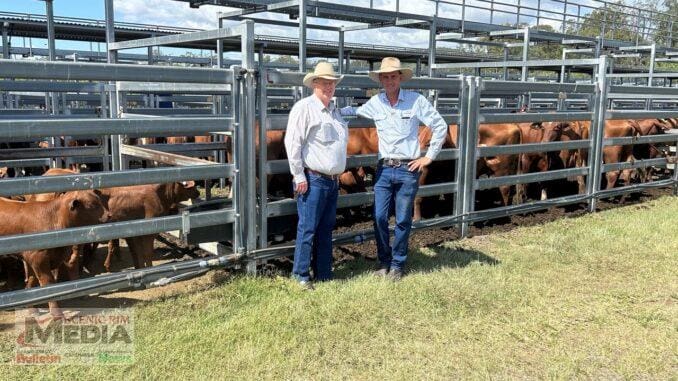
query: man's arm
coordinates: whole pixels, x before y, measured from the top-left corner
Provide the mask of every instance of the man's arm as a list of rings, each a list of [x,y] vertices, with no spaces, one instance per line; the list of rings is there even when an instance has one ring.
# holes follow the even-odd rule
[[[420,95],[416,101],[415,110],[417,118],[432,130],[432,135],[430,144],[427,152],[425,156],[409,163],[410,170],[415,170],[419,171],[424,167],[428,165],[436,158],[442,147],[447,135],[448,127],[445,121],[442,117],[426,98]]]
[[[357,116],[369,119],[373,119],[374,111],[373,102],[371,97],[370,100],[361,106],[357,107],[351,106],[347,106],[340,109],[340,114],[343,116]]]
[[[301,154],[306,135],[305,133],[308,123],[308,116],[306,112],[302,107],[297,106],[292,108],[289,115],[284,142],[287,154],[291,174],[292,174],[295,187],[295,191],[302,194],[306,192],[307,188],[307,184]]]

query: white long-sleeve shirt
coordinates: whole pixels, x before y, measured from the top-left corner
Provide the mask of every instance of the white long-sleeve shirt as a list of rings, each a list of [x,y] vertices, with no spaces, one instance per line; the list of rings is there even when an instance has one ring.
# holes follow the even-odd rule
[[[341,174],[346,168],[346,153],[348,137],[348,129],[347,125],[334,105],[330,103],[329,107],[325,107],[317,96],[312,95],[298,101],[293,107],[290,112],[284,141],[291,173],[296,184],[307,181],[303,170],[306,168],[329,175]]]
[[[341,114],[347,116],[356,115],[374,120],[377,129],[378,139],[379,158],[416,159],[421,156],[420,147],[418,138],[419,124],[423,123],[431,129],[433,133],[426,157],[434,160],[440,151],[446,138],[448,127],[445,121],[425,97],[416,92],[400,89],[397,103],[392,107],[384,91],[372,97],[363,105],[359,107],[346,107],[341,110]]]

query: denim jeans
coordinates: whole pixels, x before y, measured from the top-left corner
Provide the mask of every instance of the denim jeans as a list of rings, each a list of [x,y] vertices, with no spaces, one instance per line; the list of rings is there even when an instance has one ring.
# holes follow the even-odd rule
[[[320,281],[332,279],[332,232],[336,219],[336,209],[338,193],[338,181],[308,173],[306,177],[309,185],[307,192],[302,195],[298,195],[297,204],[299,218],[296,237],[293,270],[293,276],[297,281],[310,280],[309,268],[312,267],[315,280]]]
[[[374,205],[374,225],[378,256],[381,266],[392,269],[403,270],[406,262],[408,249],[408,238],[411,229],[414,199],[418,190],[420,173],[409,171],[407,165],[397,167],[381,166],[377,167],[376,180],[374,187],[375,200]],[[393,246],[390,245],[389,222],[390,206],[395,206],[395,225]]]

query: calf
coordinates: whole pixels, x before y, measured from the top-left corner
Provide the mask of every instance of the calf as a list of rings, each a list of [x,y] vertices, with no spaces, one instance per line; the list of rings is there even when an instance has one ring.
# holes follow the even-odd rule
[[[102,189],[102,198],[107,202],[111,215],[111,220],[115,222],[158,217],[168,215],[175,209],[180,202],[200,197],[194,181],[180,183],[154,184]],[[152,266],[153,245],[156,234],[140,236],[126,238],[135,268]],[[116,244],[109,241],[109,251],[104,264],[105,270],[110,271],[111,260],[112,256],[117,254],[115,250]]]
[[[90,225],[106,222],[110,216],[97,191],[73,191],[49,201],[28,201],[24,202],[0,198],[0,220],[4,221],[0,226],[0,236],[32,233]],[[27,288],[34,287],[38,283],[42,286],[56,282],[52,270],[57,269],[66,270],[63,266],[70,254],[69,247],[28,251],[21,254],[24,260],[27,273]],[[49,302],[50,310],[53,316],[62,316],[56,302]]]

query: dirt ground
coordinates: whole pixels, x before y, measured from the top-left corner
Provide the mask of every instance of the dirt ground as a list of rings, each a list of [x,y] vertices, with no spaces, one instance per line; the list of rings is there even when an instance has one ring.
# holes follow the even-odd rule
[[[61,306],[67,310],[96,307],[101,308],[128,307],[138,303],[166,298],[181,293],[200,291],[217,285],[228,280],[230,273],[225,270],[212,270],[205,275],[192,279],[154,288],[105,294],[74,299],[60,302]],[[528,226],[537,225],[563,218],[580,216],[587,213],[586,204],[554,207],[544,211],[512,216],[495,220],[474,224],[470,230],[472,237],[507,231],[519,226]],[[164,234],[155,242],[154,265],[208,256],[208,253],[195,247],[187,247],[171,236]],[[410,237],[410,248],[417,248],[435,245],[460,238],[454,228],[415,230]],[[359,244],[342,245],[334,247],[335,264],[362,258],[376,260],[376,245],[374,241],[369,241]],[[349,215],[337,215],[337,232],[371,229],[372,224],[368,209]],[[107,251],[106,245],[100,245],[93,259],[86,264],[83,277],[95,276],[105,272],[103,264]],[[265,277],[273,274],[287,276],[291,270],[291,261],[288,257],[268,262],[261,270]],[[670,188],[648,189],[641,193],[625,197],[624,205],[639,203],[673,192]],[[121,239],[120,256],[112,259],[112,272],[132,268],[131,257],[124,241]],[[11,327],[14,316],[14,312],[0,312],[0,331]],[[618,199],[598,201],[598,210],[605,210],[619,206]]]

